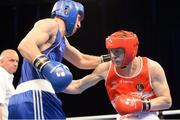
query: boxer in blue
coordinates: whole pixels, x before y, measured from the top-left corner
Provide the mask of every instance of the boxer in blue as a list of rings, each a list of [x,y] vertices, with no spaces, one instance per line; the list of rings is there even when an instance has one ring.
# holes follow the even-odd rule
[[[92,69],[102,62],[107,60],[109,58],[106,56],[101,56],[101,57],[90,55],[84,54],[79,51],[75,47],[71,46],[66,37],[73,35],[81,26],[81,22],[84,16],[84,8],[81,3],[70,0],[58,0],[55,4],[52,10],[52,18],[48,18],[37,21],[34,26],[27,35],[23,39],[18,46],[19,51],[23,57],[23,62],[21,72],[21,78],[14,95],[11,97],[8,108],[9,112],[8,119],[61,119],[61,120],[65,119],[65,115],[62,109],[62,103],[58,98],[55,93],[61,92],[71,83],[72,79],[72,75],[68,67],[61,63],[62,59],[64,58],[71,63],[77,67],[81,69]]]

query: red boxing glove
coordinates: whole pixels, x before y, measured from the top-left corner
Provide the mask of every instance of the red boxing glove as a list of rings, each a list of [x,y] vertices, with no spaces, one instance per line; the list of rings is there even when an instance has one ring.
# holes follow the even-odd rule
[[[114,103],[117,111],[118,111],[118,113],[122,115],[132,113],[140,112],[145,111],[149,111],[151,106],[150,102],[149,101],[145,101],[141,100],[141,98],[136,96],[126,95],[121,95],[119,96],[118,96]]]

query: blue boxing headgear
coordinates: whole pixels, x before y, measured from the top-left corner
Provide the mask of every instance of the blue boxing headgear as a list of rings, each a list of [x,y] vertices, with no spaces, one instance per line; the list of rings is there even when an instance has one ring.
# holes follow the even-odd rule
[[[78,13],[81,17],[80,21],[81,20],[82,21],[84,17],[84,8],[82,4],[81,3],[70,0],[58,0],[55,4],[52,10],[51,15],[53,17],[57,16],[64,20],[66,27],[66,35],[67,37],[71,36],[72,33],[75,26],[76,20]]]

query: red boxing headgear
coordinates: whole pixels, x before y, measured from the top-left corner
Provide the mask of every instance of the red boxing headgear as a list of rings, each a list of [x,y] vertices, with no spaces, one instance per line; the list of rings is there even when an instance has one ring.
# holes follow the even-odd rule
[[[137,36],[132,32],[126,31],[120,30],[122,31],[118,31],[112,34],[106,38],[106,47],[107,49],[120,48],[124,49],[124,57],[121,67],[125,67],[126,66],[134,59],[137,54],[138,48],[138,44],[139,44]]]

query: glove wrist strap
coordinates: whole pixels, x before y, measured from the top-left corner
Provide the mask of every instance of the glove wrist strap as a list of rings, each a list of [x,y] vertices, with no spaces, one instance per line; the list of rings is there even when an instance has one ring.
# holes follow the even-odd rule
[[[142,111],[145,112],[150,111],[151,107],[151,104],[149,100],[145,100],[141,103],[143,103],[143,107]]]
[[[101,57],[101,63],[110,61],[111,59],[110,54],[107,54],[99,56]]]
[[[32,63],[41,73],[41,69],[49,62],[50,62],[48,58],[48,57],[43,54],[40,54],[42,55],[38,55],[37,58],[36,56]]]

